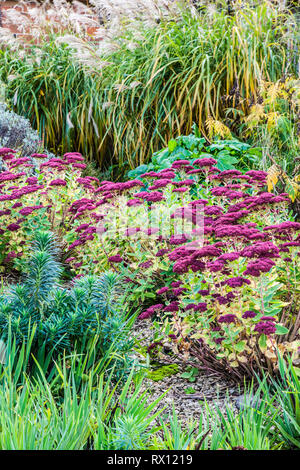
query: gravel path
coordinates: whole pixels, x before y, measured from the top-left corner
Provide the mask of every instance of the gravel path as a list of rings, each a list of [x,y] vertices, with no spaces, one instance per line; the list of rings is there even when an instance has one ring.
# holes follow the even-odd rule
[[[243,393],[239,388],[230,385],[221,379],[207,375],[201,372],[196,378],[195,382],[189,382],[187,378],[182,378],[181,374],[187,370],[182,364],[179,369],[178,373],[159,381],[154,381],[149,378],[145,379],[144,385],[151,393],[153,400],[168,390],[160,406],[166,407],[165,414],[169,414],[174,407],[179,419],[185,424],[191,421],[198,421],[204,411],[205,399],[211,408],[217,407],[224,409],[225,403],[234,403],[237,397]],[[133,335],[141,346],[149,346],[153,341],[153,329],[151,320],[137,321],[133,330]],[[140,354],[136,352],[135,356],[138,361],[145,362],[145,358]],[[185,392],[190,386],[194,389],[193,393],[189,394]],[[163,356],[160,361],[161,365],[168,365],[168,363],[163,361]]]

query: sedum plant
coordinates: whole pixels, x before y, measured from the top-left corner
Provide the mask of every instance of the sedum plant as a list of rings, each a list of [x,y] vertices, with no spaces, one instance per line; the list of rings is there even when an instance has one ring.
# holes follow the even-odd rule
[[[87,166],[82,163],[83,158],[76,154],[69,155],[68,160],[63,161],[45,154],[35,153],[30,156],[22,157],[16,155],[16,151],[7,147],[0,149],[0,158],[2,169],[0,176],[0,209],[1,225],[0,262],[6,266],[19,259],[25,253],[28,242],[32,241],[34,232],[40,228],[54,231],[61,240],[63,234],[70,228],[65,219],[68,214],[71,224],[75,219],[69,211],[71,204],[78,199],[82,199],[95,183],[93,179],[80,179],[81,173]]]
[[[190,170],[186,160],[172,163],[174,171],[178,165],[181,171],[187,168],[186,174],[206,174],[206,183],[198,186],[195,197],[173,213],[175,218],[192,220],[195,234],[198,227],[197,212],[203,214],[203,239],[191,241],[190,234],[186,233],[176,239],[171,237],[158,256],[169,261],[177,278],[159,289],[156,304],[142,312],[140,319],[156,316],[167,321],[166,333],[175,340],[175,351],[185,358],[196,357],[200,368],[217,371],[221,374],[240,380],[245,376],[251,377],[256,369],[266,369],[271,373],[278,368],[277,347],[284,353],[289,351],[295,360],[299,353],[299,295],[297,286],[299,281],[299,264],[298,260],[300,223],[282,219],[288,199],[285,195],[277,196],[261,191],[266,183],[267,173],[251,170],[243,174],[237,170],[215,171],[212,160],[203,158],[193,162],[196,170]],[[164,195],[167,200],[170,185],[166,183]],[[154,172],[150,177],[157,178]]]
[[[35,154],[26,158],[16,158],[10,149],[2,149],[3,160],[9,169],[0,174],[2,182],[0,198],[3,268],[20,266],[19,256],[25,255],[37,224],[53,231],[59,239],[62,260],[77,276],[96,275],[108,269],[123,275],[124,282],[131,288],[127,300],[137,307],[144,306],[140,318],[156,317],[163,324],[167,342],[173,340],[174,351],[186,360],[195,359],[198,367],[219,372],[239,381],[245,375],[250,377],[262,369],[273,373],[278,369],[277,348],[284,354],[289,353],[296,359],[299,345],[299,237],[299,223],[294,221],[289,211],[289,198],[287,194],[277,195],[267,192],[267,172],[252,170],[244,172],[233,168],[221,170],[222,158],[218,152],[215,158],[200,152],[199,158],[175,159],[169,167],[140,174],[138,178],[116,183],[91,177],[82,177],[81,173],[86,167],[80,154],[74,152],[50,160],[45,154]],[[229,141],[215,143],[216,151],[230,149]]]

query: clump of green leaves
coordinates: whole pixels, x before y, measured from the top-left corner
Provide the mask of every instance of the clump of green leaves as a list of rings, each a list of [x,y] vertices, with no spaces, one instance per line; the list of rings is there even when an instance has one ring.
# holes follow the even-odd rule
[[[275,401],[273,401],[273,409],[277,411],[276,415],[275,424],[287,448],[291,447],[300,448],[300,374],[299,367],[293,364],[291,357],[286,361],[279,355],[278,365],[279,363],[279,374],[277,378],[272,380],[271,384],[263,383],[265,396],[275,396]]]
[[[199,158],[213,158],[217,160],[217,167],[222,171],[235,168],[244,169],[255,166],[261,159],[261,148],[252,148],[249,144],[242,142],[235,138],[225,139],[216,139],[210,144],[202,137],[200,131],[194,123],[193,128],[193,133],[187,136],[181,136],[172,139],[168,142],[168,146],[154,153],[149,164],[144,164],[139,166],[135,169],[128,172],[128,176],[133,178],[138,177],[144,173],[151,171],[158,171],[168,168],[177,160],[187,160],[191,162]]]
[[[189,367],[187,371],[182,374],[181,373],[181,377],[186,379],[190,382],[195,382],[197,377],[199,374],[199,369],[196,367]]]
[[[28,349],[24,342],[20,350],[15,349],[11,340],[8,345],[10,356],[4,365],[0,363],[0,450],[141,450],[148,447],[158,429],[155,421],[163,409],[156,410],[163,397],[161,396],[149,403],[149,392],[142,390],[142,375],[134,376],[135,367],[124,382],[115,382],[115,374],[107,374],[107,368],[103,363],[100,367],[94,364],[87,373],[84,381],[79,382],[77,378],[78,366],[78,358],[70,360],[64,357],[61,367],[56,363],[50,380],[39,364],[39,375],[35,378],[26,374],[19,359],[27,359],[21,354]],[[19,368],[13,367],[13,364],[19,364]]]

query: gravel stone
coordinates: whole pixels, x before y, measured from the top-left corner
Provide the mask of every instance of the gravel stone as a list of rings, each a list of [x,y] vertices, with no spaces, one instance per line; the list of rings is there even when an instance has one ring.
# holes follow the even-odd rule
[[[225,410],[225,404],[233,405],[239,397],[243,396],[241,387],[233,387],[218,377],[208,375],[200,371],[194,382],[189,382],[187,378],[182,378],[181,374],[186,371],[186,365],[179,363],[179,372],[160,381],[154,381],[149,378],[144,379],[144,390],[147,389],[151,394],[153,401],[167,391],[159,407],[165,407],[163,414],[165,416],[175,410],[183,425],[187,425],[192,421],[198,421],[202,415],[205,420],[205,400],[208,404],[210,409],[214,409],[218,406],[221,410]],[[151,320],[145,320],[141,321],[137,320],[133,329],[132,334],[141,347],[150,345],[154,340],[154,334]],[[135,352],[135,359],[140,362],[145,362],[145,358],[141,355]],[[188,387],[192,387],[196,391],[192,394],[184,393]],[[160,365],[168,365],[168,362],[164,362],[162,357]]]

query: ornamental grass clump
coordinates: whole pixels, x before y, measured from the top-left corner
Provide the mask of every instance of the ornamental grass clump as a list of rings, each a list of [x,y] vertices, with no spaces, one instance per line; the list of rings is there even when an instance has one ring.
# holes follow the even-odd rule
[[[31,15],[32,25],[26,21],[26,14],[19,13],[16,20],[11,16],[20,33],[28,28],[38,36],[40,43],[24,47],[19,44],[15,51],[4,34],[4,52],[0,52],[1,78],[6,86],[7,96],[15,111],[27,117],[43,138],[47,148],[64,152],[75,148],[102,166],[116,165],[122,171],[147,163],[153,152],[166,145],[171,136],[190,134],[194,121],[209,140],[216,136],[230,139],[233,131],[236,135],[249,135],[262,146],[271,148],[266,129],[276,135],[275,143],[285,140],[284,151],[295,153],[296,126],[285,119],[285,109],[290,105],[276,107],[261,102],[263,80],[276,85],[278,90],[284,76],[296,77],[298,58],[295,17],[287,10],[282,11],[275,2],[235,2],[232,12],[215,3],[199,8],[189,1],[145,2],[99,1],[89,3],[97,4],[101,10],[106,2],[115,16],[111,21],[96,25],[90,7],[79,16],[68,13],[71,7],[62,1],[57,2],[60,12],[42,17]],[[150,15],[138,14],[141,2]],[[92,19],[93,31],[88,35],[86,30]],[[293,146],[289,140],[293,126]],[[79,1],[72,8],[78,9]],[[55,37],[55,30],[61,34]]]

